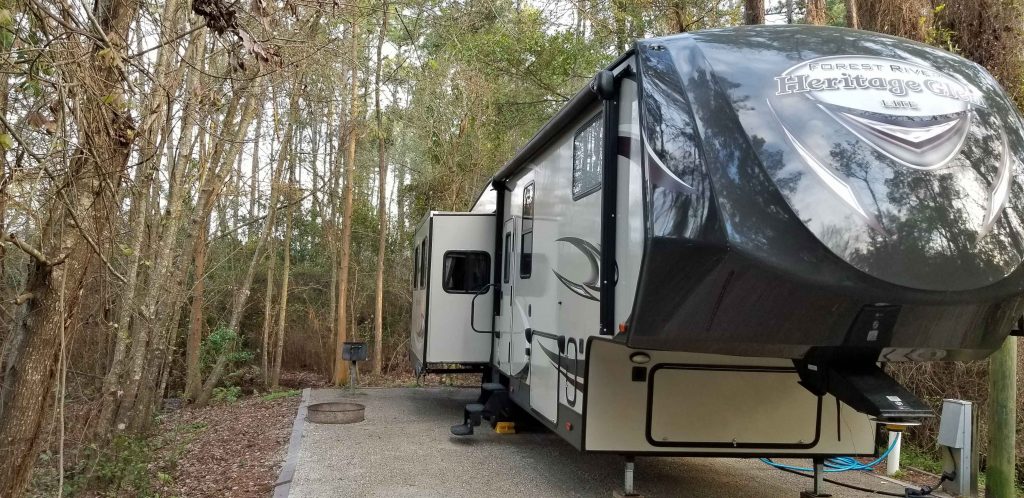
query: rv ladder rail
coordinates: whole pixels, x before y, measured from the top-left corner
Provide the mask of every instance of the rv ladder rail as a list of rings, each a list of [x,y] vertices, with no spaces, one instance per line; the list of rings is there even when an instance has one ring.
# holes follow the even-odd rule
[[[498,284],[491,283],[484,286],[476,292],[471,301],[471,307],[469,320],[471,328],[474,332],[484,334],[494,334],[498,332],[495,330],[480,330],[475,327],[475,304],[477,299],[483,295],[487,294],[492,287],[497,288]]]

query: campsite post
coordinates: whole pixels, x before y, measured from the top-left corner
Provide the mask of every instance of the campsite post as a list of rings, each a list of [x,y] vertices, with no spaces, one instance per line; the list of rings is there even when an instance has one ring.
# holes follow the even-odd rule
[[[1016,337],[1009,336],[1000,349],[990,357],[989,378],[990,397],[989,414],[989,442],[987,459],[988,463],[986,486],[986,496],[996,498],[1015,496],[1015,438],[1016,402],[1016,370],[1017,344]]]

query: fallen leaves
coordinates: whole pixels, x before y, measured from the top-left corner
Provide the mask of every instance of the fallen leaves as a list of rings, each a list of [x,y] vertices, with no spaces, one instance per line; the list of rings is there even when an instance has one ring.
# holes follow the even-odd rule
[[[167,479],[161,483],[161,494],[188,497],[238,497],[267,496],[271,494],[284,457],[292,426],[299,402],[299,397],[286,397],[269,401],[259,398],[250,398],[236,403],[215,405],[197,409],[185,409],[172,414],[162,421],[160,430],[181,432],[188,441],[173,451],[181,453],[163,456],[163,460],[177,460]]]

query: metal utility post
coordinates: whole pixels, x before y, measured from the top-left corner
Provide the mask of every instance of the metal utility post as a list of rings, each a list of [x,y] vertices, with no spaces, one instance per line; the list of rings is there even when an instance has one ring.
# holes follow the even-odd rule
[[[986,496],[992,498],[1010,498],[1015,496],[1015,450],[1016,432],[1015,428],[1016,414],[1016,383],[1017,337],[1010,336],[1004,343],[990,358],[989,375],[989,384],[990,398],[988,410],[988,435]]]
[[[813,498],[830,497],[832,495],[824,491],[824,458],[813,458],[813,465],[814,473],[813,480],[813,489],[804,491],[800,493],[800,498]]]
[[[619,491],[617,490],[613,492],[613,498],[643,498],[643,496],[636,492],[634,486],[634,477],[635,461],[633,456],[625,456],[625,466],[623,490]]]

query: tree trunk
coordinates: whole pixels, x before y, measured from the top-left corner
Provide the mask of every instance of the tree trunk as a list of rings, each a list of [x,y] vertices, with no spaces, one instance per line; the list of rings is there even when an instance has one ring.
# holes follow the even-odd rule
[[[744,15],[745,13],[745,24],[752,25],[765,24],[765,9],[764,0],[745,0]]]
[[[285,333],[287,313],[289,281],[291,261],[292,224],[294,208],[290,204],[287,209],[283,247],[283,259],[281,285],[278,308],[278,316],[274,354],[273,370],[271,376],[271,389],[277,389],[279,385]],[[284,197],[290,202],[292,198],[292,186],[290,181],[287,187],[288,194]],[[294,148],[291,154],[292,169],[294,167]]]
[[[805,23],[815,25],[825,25],[827,22],[827,6],[825,0],[806,0]]]
[[[80,121],[76,122],[79,148],[74,154],[68,169],[52,179],[52,194],[46,203],[38,245],[44,258],[33,260],[24,290],[29,294],[24,321],[16,325],[26,331],[10,372],[5,378],[7,399],[0,414],[0,497],[16,497],[24,494],[43,441],[43,427],[53,400],[58,358],[66,326],[74,323],[78,297],[91,262],[96,257],[87,237],[100,241],[109,228],[96,223],[95,210],[101,213],[115,204],[104,185],[117,185],[127,166],[135,130],[132,118],[108,103],[123,98],[122,84],[124,80],[122,70],[99,53],[105,51],[122,61],[127,55],[127,33],[139,7],[136,0],[98,0],[91,15],[110,43],[107,47],[93,45],[86,56],[69,69],[77,77]]]
[[[264,307],[261,348],[261,372],[264,388],[270,388],[271,384],[271,366],[269,353],[270,351],[273,307],[274,279],[276,257],[273,239],[268,245],[268,256],[264,302]]]
[[[359,117],[358,82],[358,62],[359,58],[358,31],[358,24],[352,22],[350,29],[350,78],[349,113],[347,127],[347,135],[344,194],[342,221],[343,225],[340,246],[338,289],[338,299],[336,307],[337,321],[333,380],[335,385],[345,384],[348,379],[348,371],[346,363],[341,359],[343,344],[347,339],[347,295],[349,279],[353,202],[353,190],[357,136],[357,125]]]
[[[199,362],[204,323],[203,308],[205,301],[205,283],[207,240],[211,215],[234,164],[234,158],[240,149],[240,144],[255,114],[256,105],[251,101],[245,104],[241,104],[242,96],[247,94],[247,88],[243,88],[233,96],[224,117],[221,129],[231,140],[222,140],[217,142],[209,158],[208,177],[202,184],[195,214],[192,219],[192,245],[195,282],[192,291],[193,296],[190,315],[190,325],[186,349],[186,384],[184,398],[195,400],[202,386],[201,367]],[[240,106],[244,109],[237,125],[228,131]]]
[[[273,220],[268,219],[268,224],[263,233],[258,240],[253,256],[242,283],[234,295],[231,311],[227,328],[236,334],[235,340],[221,351],[215,363],[195,399],[198,406],[203,406],[207,404],[212,395],[213,390],[219,383],[224,374],[228,362],[242,334],[239,329],[241,319],[251,288],[251,284],[255,274],[255,267],[259,257],[259,252],[264,240],[269,237]],[[262,101],[258,98],[251,100],[245,110],[236,132],[234,143],[225,157],[226,165],[234,162],[234,154],[240,153],[240,144],[257,108],[262,109],[262,105],[256,103]],[[272,185],[271,200],[271,205],[276,204],[274,190]],[[222,186],[224,176],[220,182]],[[292,98],[297,99],[297,95]]]
[[[388,225],[386,179],[387,175],[387,167],[386,146],[387,134],[384,129],[380,99],[381,87],[382,48],[387,31],[388,19],[388,2],[384,0],[383,4],[380,31],[377,44],[375,74],[375,115],[378,144],[378,198],[377,215],[379,226],[377,256],[375,296],[373,372],[379,375],[382,370],[383,321],[384,273]]]
[[[860,27],[858,12],[857,0],[845,0],[846,10],[846,26],[853,29],[859,29]]]

